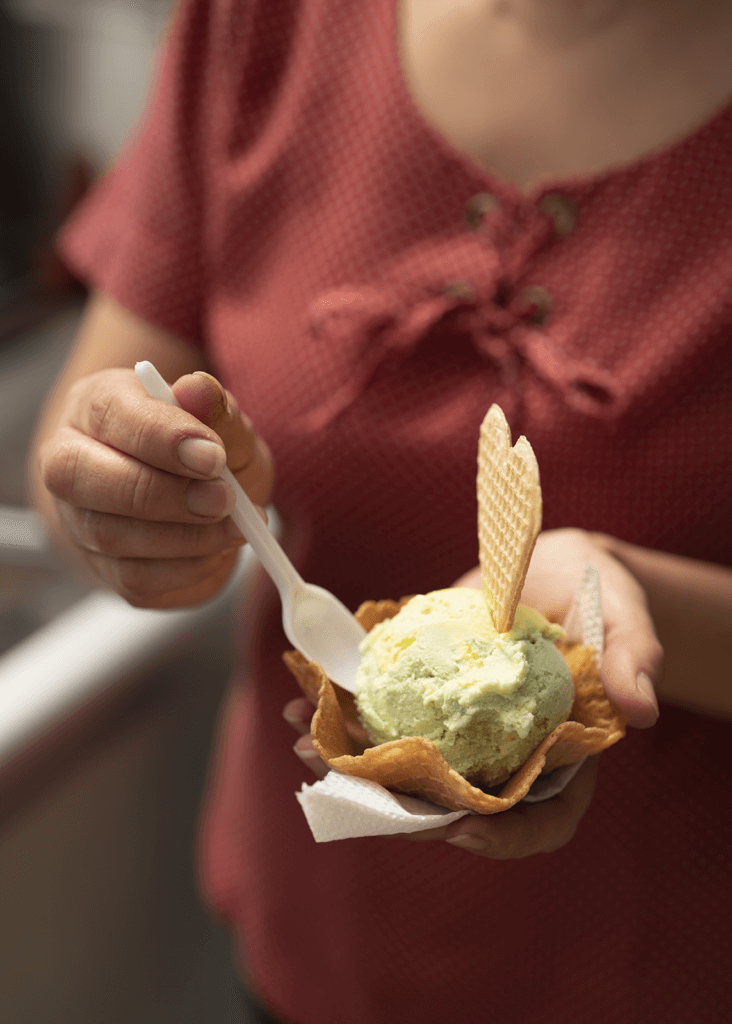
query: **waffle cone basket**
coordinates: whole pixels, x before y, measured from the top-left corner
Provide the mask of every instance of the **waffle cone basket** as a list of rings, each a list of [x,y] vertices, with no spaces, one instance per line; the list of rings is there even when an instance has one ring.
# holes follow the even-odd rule
[[[509,808],[525,797],[537,777],[560,767],[577,763],[586,756],[602,751],[622,738],[626,728],[607,699],[599,677],[594,649],[577,643],[559,642],[558,646],[568,663],[575,688],[575,699],[568,719],[547,736],[521,767],[496,792],[486,792],[472,785],[449,766],[432,742],[421,737],[408,737],[364,749],[354,736],[360,724],[353,695],[328,679],[322,668],[293,651],[285,653],[284,660],[305,694],[316,707],[311,726],[314,748],[323,761],[336,771],[375,782],[387,789],[411,795],[450,809],[492,814]],[[372,601],[362,604],[355,616],[367,630],[396,613],[405,601]]]

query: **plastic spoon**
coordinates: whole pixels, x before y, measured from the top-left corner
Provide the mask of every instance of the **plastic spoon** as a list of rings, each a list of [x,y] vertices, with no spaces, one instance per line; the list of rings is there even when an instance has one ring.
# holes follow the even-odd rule
[[[231,518],[247,539],[262,565],[278,588],[282,603],[284,632],[291,643],[308,660],[317,662],[336,683],[354,694],[356,674],[361,658],[359,646],[366,633],[350,611],[332,594],[319,586],[306,583],[294,567],[260,516],[256,508],[227,467],[220,477],[235,490],[236,502]],[[172,405],[179,405],[169,386],[148,360],[135,364],[135,373],[149,395]]]

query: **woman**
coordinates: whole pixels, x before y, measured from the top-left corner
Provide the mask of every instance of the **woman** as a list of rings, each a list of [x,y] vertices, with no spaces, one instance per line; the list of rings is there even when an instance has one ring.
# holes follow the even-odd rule
[[[201,833],[201,886],[210,905],[231,924],[258,1013],[301,1024],[439,1021],[449,1014],[514,1022],[573,1020],[725,1020],[724,895],[729,885],[719,843],[731,789],[725,748],[732,706],[725,652],[732,633],[730,345],[732,86],[728,68],[732,15],[726,4],[641,0],[462,2],[304,0],[182,0],[148,113],[119,164],[68,227],[62,242],[66,258],[96,287],[78,343],[40,423],[32,464],[35,499],[54,535],[100,580],[140,607],[177,607],[201,603],[223,587],[242,541],[227,518],[233,496],[216,478],[225,459],[256,502],[268,502],[276,463],[275,501],[286,522],[286,543],[303,574],[348,602],[434,590],[462,577],[477,563],[474,485],[478,425],[494,400],[534,446],[541,469],[545,516],[523,599],[560,619],[588,557],[601,572],[607,632],[602,678],[633,730],[602,762],[590,759],[560,798],[488,818],[470,816],[416,841],[390,837],[315,846],[292,794],[311,773],[288,750],[288,729],[302,733],[295,750],[319,774],[307,734],[308,708],[284,669],[277,593],[264,580],[240,628],[242,666],[225,706]],[[130,367],[145,357],[172,382],[183,409],[161,408],[144,395]]]

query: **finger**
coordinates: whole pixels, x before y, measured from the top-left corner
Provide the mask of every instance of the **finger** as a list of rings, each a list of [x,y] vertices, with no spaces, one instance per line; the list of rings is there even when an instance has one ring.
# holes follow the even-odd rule
[[[631,726],[637,728],[646,728],[654,725],[660,715],[653,680],[660,681],[662,669],[663,651],[650,626],[646,631],[619,628],[609,629],[606,638],[606,647],[603,655],[601,675],[604,687],[611,702],[617,707],[625,721]]]
[[[319,778],[324,778],[327,774],[329,770],[328,766],[323,762],[314,749],[310,735],[304,735],[298,740],[293,749],[296,754],[309,769]]]
[[[518,804],[504,812],[488,816],[470,815],[447,826],[447,842],[469,852],[492,859],[516,859],[557,850],[570,841],[591,801],[596,781],[599,757],[590,757],[560,795],[542,803]]]
[[[658,639],[643,596],[615,611],[610,605],[606,618],[605,648],[602,656],[601,678],[608,697],[629,725],[636,728],[645,728],[655,725],[659,712],[653,681],[661,678],[663,659],[663,649]]]
[[[315,709],[309,700],[303,696],[289,701],[283,710],[283,716],[288,723],[302,736],[310,734],[310,725]]]
[[[244,544],[241,534],[230,518],[213,522],[195,523],[154,522],[77,507],[61,501],[56,501],[57,512],[77,546],[87,551],[112,557],[175,559],[210,556]]]
[[[205,583],[210,578],[220,579],[222,572],[230,572],[236,561],[237,551],[228,551],[205,557],[177,559],[110,558],[92,553],[86,553],[86,560],[100,580],[108,584],[119,594],[129,601],[149,606],[149,601]]]
[[[652,680],[659,680],[662,670],[663,650],[657,638],[643,589],[634,577],[615,559],[603,553],[596,558],[601,565],[603,612],[605,623],[605,645],[602,658],[601,678],[609,699],[630,726],[642,729],[654,725],[659,713]]]
[[[58,499],[81,508],[146,520],[159,521],[201,523],[224,518],[234,508],[235,496],[232,488],[220,480],[207,481],[187,478],[160,470],[70,428],[60,428],[44,448],[41,470],[45,485]]]
[[[440,826],[431,829],[427,829],[412,833],[400,833],[395,835],[395,838],[405,839],[412,842],[423,842],[447,840],[447,826]]]
[[[241,413],[235,398],[213,377],[201,370],[193,374],[182,376],[173,386],[173,391],[182,407],[215,431],[222,440],[226,449],[228,466],[254,502],[263,506],[269,499],[273,481],[273,462],[268,448],[262,439],[257,436],[249,419]]]
[[[141,592],[113,587],[128,603],[134,607],[149,609],[176,609],[190,607],[197,607],[216,596],[227,582],[237,561],[235,552],[222,559],[219,564],[201,581],[191,584],[187,581],[182,587],[158,592]]]
[[[82,434],[146,464],[167,472],[194,478],[213,478],[219,476],[226,463],[226,454],[220,437],[207,425],[199,421],[186,411],[149,396],[131,370],[117,370],[96,374],[91,380],[85,378],[70,389],[67,407],[67,424]]]

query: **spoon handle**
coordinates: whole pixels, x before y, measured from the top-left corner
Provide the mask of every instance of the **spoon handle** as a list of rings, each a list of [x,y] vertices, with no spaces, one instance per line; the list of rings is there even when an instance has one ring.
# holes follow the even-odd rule
[[[283,598],[298,586],[304,586],[304,582],[260,516],[257,510],[227,466],[219,477],[233,488],[236,496],[236,504],[231,513],[231,518],[250,544],[262,565],[274,582]],[[150,361],[136,362],[135,373],[148,394],[169,404],[180,407],[171,389]]]

